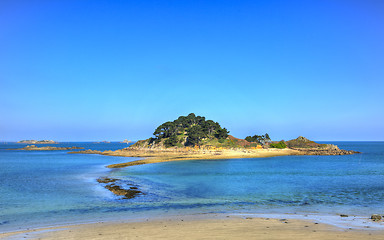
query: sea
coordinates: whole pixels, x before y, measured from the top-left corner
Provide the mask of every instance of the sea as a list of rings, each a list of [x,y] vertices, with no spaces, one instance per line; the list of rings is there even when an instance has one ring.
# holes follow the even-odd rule
[[[306,215],[310,214],[335,216],[341,214],[367,217],[375,213],[384,213],[384,142],[326,142],[337,145],[342,149],[358,151],[362,154],[335,156],[286,156],[267,158],[260,158],[182,161],[140,165],[117,169],[105,168],[110,164],[139,160],[136,158],[117,157],[88,154],[68,154],[69,151],[35,151],[9,150],[26,146],[28,144],[8,143],[0,143],[0,232],[4,232],[80,223],[88,223],[106,221],[117,221],[123,219],[140,219],[189,214],[297,214]],[[125,199],[112,193],[95,180],[100,177],[108,177],[120,179],[118,184],[137,187],[141,193],[134,198]],[[40,146],[70,147],[75,146],[96,150],[115,150],[130,146],[125,143],[107,143],[70,142],[55,144],[44,144]]]

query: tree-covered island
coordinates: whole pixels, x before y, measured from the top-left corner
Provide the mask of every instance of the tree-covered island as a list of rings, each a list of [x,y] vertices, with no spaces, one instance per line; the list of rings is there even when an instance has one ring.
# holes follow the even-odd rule
[[[219,123],[201,116],[196,116],[193,112],[186,116],[180,116],[176,120],[163,123],[155,129],[153,136],[145,140],[141,140],[126,148],[113,151],[105,151],[89,150],[69,152],[73,154],[99,154],[112,156],[139,157],[144,159],[129,162],[110,165],[107,167],[117,168],[144,164],[171,161],[203,159],[253,158],[292,155],[340,155],[353,154],[358,152],[339,149],[337,146],[330,144],[319,144],[302,137],[288,141],[272,141],[269,134],[248,136],[244,139],[236,138],[230,135],[228,130],[222,127]]]
[[[145,140],[141,140],[126,148],[113,151],[104,151],[90,150],[69,152],[73,154],[85,153],[88,154],[98,154],[110,156],[137,157],[142,159],[127,162],[109,165],[108,168],[120,168],[138,165],[158,163],[173,161],[198,160],[227,159],[232,158],[260,158],[293,155],[342,155],[358,153],[354,151],[341,150],[337,146],[329,144],[319,144],[302,137],[288,141],[282,140],[278,142],[271,141],[269,134],[248,136],[244,139],[236,138],[230,135],[228,130],[222,127],[219,123],[201,116],[196,116],[193,112],[188,115],[179,117],[175,120],[166,122],[157,127],[153,134],[154,136]],[[105,177],[97,179],[99,183],[105,184],[104,187],[117,195],[127,198],[131,198],[142,192],[138,190],[115,184],[120,180]]]
[[[202,116],[196,116],[193,112],[186,116],[181,116],[175,120],[166,122],[157,127],[153,134],[155,136],[148,139],[139,141],[131,147],[169,148],[175,147],[180,148],[186,147],[215,149],[220,148],[249,148],[266,145],[271,143],[271,141],[268,134],[260,136],[254,135],[260,137],[258,138],[247,137],[245,140],[236,138],[230,135],[228,130],[222,127],[219,123],[212,120],[206,120],[206,118]]]
[[[265,149],[274,148],[283,149],[287,148],[304,149],[314,148],[322,150],[327,149],[335,149],[335,145],[325,144],[319,144],[302,137],[288,141],[272,141],[269,134],[248,136],[244,139],[236,138],[230,135],[228,130],[222,127],[219,123],[212,120],[206,120],[206,118],[202,116],[196,116],[193,112],[188,115],[179,117],[175,120],[166,122],[157,127],[153,134],[155,136],[145,140],[141,140],[132,145],[132,148],[146,148],[157,149],[180,148],[209,149],[213,150],[218,149]]]

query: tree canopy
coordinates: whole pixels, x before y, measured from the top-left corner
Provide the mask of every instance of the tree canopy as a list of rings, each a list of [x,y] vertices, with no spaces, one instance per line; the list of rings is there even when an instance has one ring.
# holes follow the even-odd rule
[[[264,144],[270,142],[271,142],[271,140],[268,133],[264,134],[266,135],[261,135],[247,136],[245,139],[246,141],[251,142],[255,142],[260,144]]]
[[[166,147],[176,146],[178,142],[177,135],[183,135],[187,136],[186,145],[199,145],[200,141],[205,138],[227,139],[229,131],[225,128],[222,128],[219,123],[211,120],[206,120],[205,117],[197,116],[193,113],[191,113],[187,116],[181,116],[177,119],[171,122],[166,122],[157,127],[153,134],[156,138],[154,139],[158,141],[165,138],[166,138],[165,143]]]

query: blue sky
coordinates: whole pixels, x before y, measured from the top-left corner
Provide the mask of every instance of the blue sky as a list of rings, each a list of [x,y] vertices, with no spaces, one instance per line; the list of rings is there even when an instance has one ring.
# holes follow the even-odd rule
[[[384,109],[383,105],[384,81],[384,2],[379,0],[259,1],[96,1],[32,1],[0,1],[0,141],[14,141],[22,139],[52,139],[60,141],[71,141],[141,139],[150,137],[158,125],[191,112],[219,122],[235,136],[243,138],[249,135],[269,133],[274,140],[295,138],[300,135],[316,140],[384,140]]]

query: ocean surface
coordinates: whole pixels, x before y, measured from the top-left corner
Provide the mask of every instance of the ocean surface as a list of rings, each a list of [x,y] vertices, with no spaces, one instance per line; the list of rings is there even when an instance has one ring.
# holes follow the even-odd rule
[[[120,169],[106,169],[106,165],[122,162],[132,161],[138,159],[95,155],[69,154],[65,151],[17,151],[6,149],[23,147],[27,144],[0,143],[0,232],[12,231],[22,229],[75,223],[105,221],[123,219],[146,218],[171,215],[202,213],[256,213],[323,214],[347,214],[365,216],[384,210],[384,142],[326,142],[338,145],[341,149],[361,151],[361,154],[338,156],[288,156],[268,158],[183,161],[133,166]],[[135,186],[143,193],[134,198],[126,200],[114,195],[95,180],[102,175],[121,179],[120,185]],[[51,146],[81,146],[87,149],[104,150],[121,149],[129,145],[121,143],[82,143],[45,144]]]

